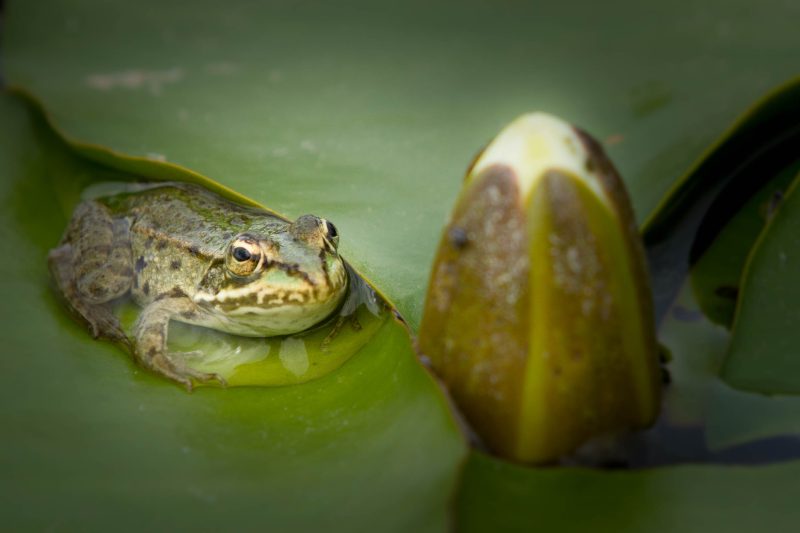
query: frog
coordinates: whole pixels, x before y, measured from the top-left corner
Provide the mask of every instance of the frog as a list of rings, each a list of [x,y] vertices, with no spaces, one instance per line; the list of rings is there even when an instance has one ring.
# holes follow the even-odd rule
[[[129,185],[120,191],[85,199],[77,205],[58,244],[48,253],[48,264],[56,286],[70,308],[87,326],[94,339],[107,339],[125,346],[138,364],[191,390],[195,381],[227,384],[219,374],[198,371],[188,366],[186,354],[169,351],[167,341],[171,320],[242,336],[269,337],[294,334],[314,327],[333,315],[347,294],[348,278],[345,262],[338,253],[339,232],[332,222],[314,215],[302,215],[292,222],[263,209],[234,202],[198,185],[176,182]],[[126,334],[113,310],[115,302],[129,296],[141,309],[130,335]]]

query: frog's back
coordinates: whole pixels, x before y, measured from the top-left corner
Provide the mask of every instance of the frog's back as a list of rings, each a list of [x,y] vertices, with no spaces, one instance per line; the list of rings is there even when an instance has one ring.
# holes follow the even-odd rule
[[[135,185],[119,192],[93,199],[106,206],[114,218],[127,220],[129,225],[130,245],[134,275],[131,294],[137,303],[144,306],[161,295],[179,289],[191,297],[212,264],[222,261],[231,240],[238,234],[251,231],[267,234],[283,230],[287,223],[269,212],[231,202],[198,186],[180,183],[166,182],[162,184]]]
[[[131,222],[131,231],[153,240],[163,248],[191,250],[195,255],[213,257],[218,256],[236,234],[252,230],[269,233],[283,228],[287,223],[278,217],[264,210],[235,203],[221,197],[198,186],[182,183],[167,182],[163,183],[134,186],[123,192],[95,199],[107,206],[115,216],[128,218]]]

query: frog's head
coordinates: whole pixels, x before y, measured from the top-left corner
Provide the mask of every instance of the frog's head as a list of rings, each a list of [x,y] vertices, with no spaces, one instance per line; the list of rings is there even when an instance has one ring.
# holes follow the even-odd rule
[[[307,329],[331,314],[343,299],[347,286],[347,272],[337,250],[339,237],[335,225],[314,215],[304,215],[286,226],[260,234],[253,232],[239,234],[230,241],[224,254],[224,259],[211,280],[198,290],[195,300],[213,311],[220,319],[228,322],[228,330],[235,330],[241,334],[263,336],[294,333]]]

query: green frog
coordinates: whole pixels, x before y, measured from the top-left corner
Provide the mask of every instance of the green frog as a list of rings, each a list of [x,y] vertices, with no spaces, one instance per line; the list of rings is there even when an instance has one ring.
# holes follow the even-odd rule
[[[78,205],[58,246],[49,252],[49,266],[58,287],[74,312],[85,320],[94,338],[105,338],[125,345],[141,365],[181,384],[191,391],[193,380],[225,383],[221,376],[191,369],[182,354],[167,351],[168,326],[172,319],[237,335],[260,337],[292,334],[308,329],[332,314],[343,300],[349,282],[345,266],[337,251],[339,236],[334,224],[313,215],[303,215],[291,223],[261,209],[233,203],[203,188],[190,184],[166,182],[128,187],[123,191],[83,201]],[[128,294],[142,309],[130,339],[113,313],[111,302]]]

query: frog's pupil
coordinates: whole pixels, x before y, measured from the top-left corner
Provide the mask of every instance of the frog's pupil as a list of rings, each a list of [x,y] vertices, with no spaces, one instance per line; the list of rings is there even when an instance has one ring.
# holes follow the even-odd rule
[[[325,221],[328,234],[330,237],[334,238],[338,236],[338,233],[336,228],[331,222],[327,221]]]
[[[233,251],[234,258],[238,261],[246,261],[251,258],[251,254],[246,248],[240,247],[236,247]]]

